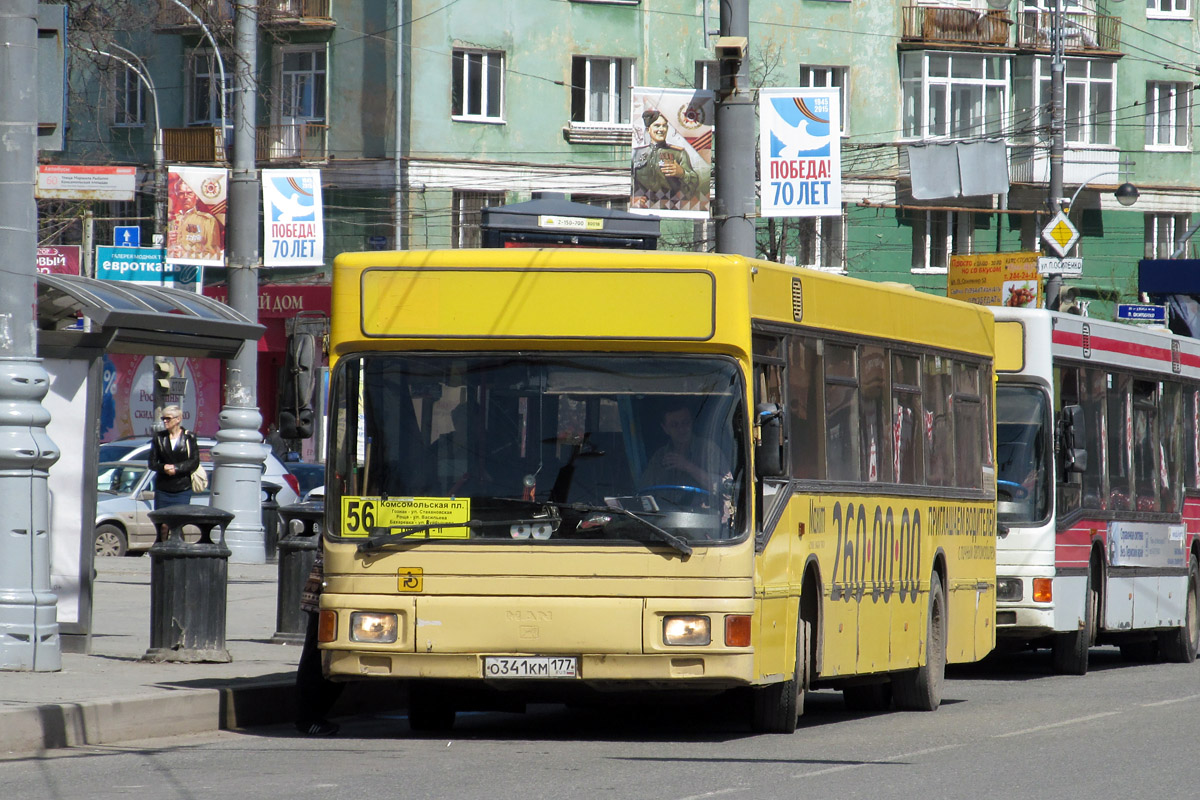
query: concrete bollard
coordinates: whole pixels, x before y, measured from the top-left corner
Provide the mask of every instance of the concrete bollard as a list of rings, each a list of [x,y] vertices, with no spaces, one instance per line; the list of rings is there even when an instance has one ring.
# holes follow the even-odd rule
[[[150,520],[160,529],[159,540],[150,548],[151,568],[151,620],[150,647],[141,660],[157,662],[229,662],[232,658],[225,646],[228,561],[232,551],[225,545],[225,528],[235,518],[231,512],[212,507],[195,505],[176,505],[149,512]],[[198,542],[185,542],[182,532],[185,525],[200,529],[200,537]],[[219,539],[214,542],[211,535],[214,528],[219,529]],[[166,537],[162,532],[162,526],[166,526]]]
[[[301,594],[320,547],[324,512],[324,501],[310,501],[279,507],[279,514],[284,534],[278,545],[277,630],[270,641],[283,644],[303,644],[309,616],[300,609]]]

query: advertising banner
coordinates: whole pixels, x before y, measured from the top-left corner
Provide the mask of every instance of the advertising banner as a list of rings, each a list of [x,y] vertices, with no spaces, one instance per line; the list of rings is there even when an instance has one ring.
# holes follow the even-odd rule
[[[96,278],[103,280],[126,281],[179,288],[197,292],[202,281],[203,268],[198,266],[167,263],[164,259],[164,251],[160,248],[120,247],[98,246],[96,258]]]
[[[663,217],[704,218],[709,217],[715,102],[713,92],[704,90],[635,87],[632,91],[631,117],[633,130],[633,148],[631,168],[632,186],[629,211]]]
[[[319,169],[295,169],[285,170],[263,169],[262,174],[264,217],[263,265],[269,267],[292,266],[323,266],[323,211]]]
[[[760,138],[760,214],[765,217],[836,216],[841,215],[840,103],[839,88],[787,89],[759,89]]]
[[[80,275],[81,261],[81,245],[56,245],[56,246],[37,247],[37,254],[36,269],[38,273],[47,274],[59,274]]]
[[[130,202],[135,198],[137,167],[91,166],[54,165],[39,165],[35,194],[38,199],[108,200]]]
[[[1041,307],[1041,283],[1038,273],[1038,252],[1015,252],[993,254],[951,255],[947,279],[947,297],[981,305],[1035,308]]]
[[[225,245],[225,221],[227,202],[227,173],[225,169],[202,167],[173,167],[168,168],[168,223],[166,259],[167,264],[195,264],[223,266]]]

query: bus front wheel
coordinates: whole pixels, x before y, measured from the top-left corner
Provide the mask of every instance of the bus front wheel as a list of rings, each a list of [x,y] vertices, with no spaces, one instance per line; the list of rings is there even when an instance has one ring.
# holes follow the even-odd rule
[[[940,706],[947,656],[947,629],[946,602],[939,573],[933,572],[930,581],[930,592],[926,642],[926,663],[917,669],[902,673],[892,679],[893,699],[897,709],[916,711],[934,711]]]
[[[798,717],[803,713],[804,699],[809,679],[808,670],[811,641],[811,626],[807,620],[801,619],[798,623],[796,665],[791,679],[752,690],[752,727],[755,732],[792,734],[797,726]]]
[[[1060,674],[1083,675],[1087,673],[1090,646],[1094,643],[1099,609],[1099,598],[1095,585],[1095,577],[1089,569],[1085,592],[1084,623],[1078,630],[1054,635],[1051,648],[1053,671]]]
[[[1183,626],[1163,634],[1160,639],[1160,651],[1166,661],[1177,663],[1190,663],[1195,661],[1200,643],[1200,618],[1198,618],[1198,605],[1200,605],[1200,566],[1196,557],[1192,556],[1189,564],[1187,596],[1185,602],[1185,618]]]

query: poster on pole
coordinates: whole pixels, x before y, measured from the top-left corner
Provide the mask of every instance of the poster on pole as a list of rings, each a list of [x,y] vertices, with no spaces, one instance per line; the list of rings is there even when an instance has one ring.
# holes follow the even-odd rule
[[[680,218],[705,218],[709,217],[715,101],[713,92],[705,90],[634,87],[631,97],[631,115],[633,135],[630,212]]]
[[[262,176],[264,214],[263,263],[264,267],[301,266],[320,266],[324,264],[323,245],[323,210],[319,169],[263,169]]]
[[[220,168],[171,166],[168,170],[168,222],[166,254],[166,263],[223,266],[225,251],[225,224],[227,204],[227,170]]]
[[[760,134],[760,214],[765,217],[841,216],[840,89],[834,88],[765,88],[759,90]]]

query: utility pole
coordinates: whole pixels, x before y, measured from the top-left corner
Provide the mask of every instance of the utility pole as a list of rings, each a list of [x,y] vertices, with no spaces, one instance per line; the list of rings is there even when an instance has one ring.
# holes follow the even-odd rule
[[[720,37],[717,43],[720,77],[716,111],[715,171],[716,187],[714,206],[716,221],[716,244],[718,252],[751,256],[756,256],[755,213],[756,209],[755,178],[755,118],[754,99],[749,84],[749,0],[720,0]]]
[[[1059,212],[1064,193],[1063,182],[1065,139],[1065,45],[1063,0],[1054,0],[1051,24],[1051,145],[1049,164],[1048,204],[1051,217]],[[1045,292],[1045,308],[1058,310],[1062,279],[1061,274],[1053,274],[1047,277]]]
[[[214,463],[212,505],[234,513],[235,517],[226,530],[226,543],[231,552],[231,563],[265,563],[266,555],[260,495],[262,467],[269,450],[260,433],[262,418],[257,405],[257,341],[245,342],[236,357],[226,361],[224,403],[219,416],[220,427],[212,454]],[[233,165],[228,191],[227,264],[229,305],[253,322],[258,320],[258,234],[260,185],[256,169],[256,137],[255,133],[257,17],[256,2],[241,0],[235,5],[235,83]]]
[[[49,389],[49,377],[36,356],[36,286],[37,210],[34,195],[37,154],[37,52],[38,20],[36,0],[11,0],[0,5],[0,141],[5,142],[0,162],[0,251],[7,255],[5,268],[0,271],[0,297],[5,298],[0,313],[0,505],[4,510],[4,524],[0,526],[0,670],[47,672],[61,670],[61,644],[56,615],[57,597],[51,589],[48,470],[59,459],[59,451],[46,432],[49,414],[41,402]]]

